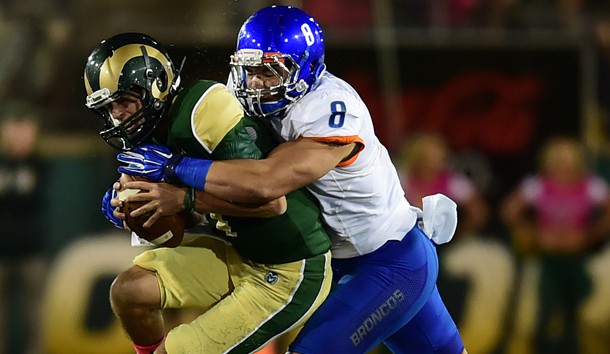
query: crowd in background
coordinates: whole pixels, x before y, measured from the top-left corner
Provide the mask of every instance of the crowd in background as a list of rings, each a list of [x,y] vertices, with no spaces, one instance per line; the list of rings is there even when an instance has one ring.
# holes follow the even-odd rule
[[[461,1],[389,0],[383,1],[311,0],[276,2],[296,5],[315,15],[327,33],[327,47],[370,47],[382,54],[387,43],[375,36],[375,29],[394,29],[395,45],[418,48],[422,38],[438,47],[451,48],[458,42],[463,47],[476,46],[487,39],[495,43],[506,43],[506,50],[526,41],[533,50],[553,42],[569,41],[577,53],[593,51],[580,59],[590,59],[593,80],[583,82],[579,98],[572,96],[583,115],[569,117],[580,130],[544,134],[544,127],[525,153],[531,162],[514,177],[495,191],[497,175],[485,151],[465,151],[441,130],[395,131],[388,127],[393,99],[380,83],[380,91],[385,94],[376,118],[397,144],[390,144],[408,198],[415,206],[425,194],[444,193],[458,202],[459,230],[449,249],[472,239],[493,239],[508,246],[522,270],[533,261],[540,265],[537,314],[533,342],[534,353],[580,353],[578,313],[592,286],[587,262],[606,246],[610,230],[610,194],[608,187],[610,144],[605,134],[610,131],[610,5],[604,1],[557,0],[553,1],[483,0]],[[54,183],[30,185],[22,167],[37,175],[43,160],[61,159],[72,140],[51,138],[68,132],[78,136],[95,136],[100,123],[85,110],[82,71],[86,54],[102,39],[119,31],[134,30],[150,32],[166,43],[208,55],[207,46],[232,49],[239,24],[248,15],[271,1],[182,1],[169,7],[163,1],[57,1],[11,0],[0,4],[0,104],[2,131],[0,178],[0,200],[3,220],[0,240],[31,239],[7,249],[5,240],[0,254],[0,298],[20,299],[26,310],[15,310],[10,301],[1,303],[0,320],[24,316],[37,307],[28,304],[41,302],[46,263],[53,255],[40,247],[52,242],[53,233],[38,212],[59,213],[53,206],[66,205],[65,200],[41,202],[45,197],[62,195],[37,188],[67,188],[58,177]],[[42,354],[32,321],[18,321],[17,326],[28,334],[19,336],[14,326],[0,323],[0,353]],[[218,80],[226,78],[228,58],[206,59],[200,62]],[[82,210],[97,213],[102,194],[89,185],[91,206]],[[15,156],[11,151],[11,139],[31,144],[26,154]],[[98,213],[89,218],[99,220],[80,231],[95,232],[109,227]],[[80,237],[79,230],[64,228],[63,233],[76,233],[66,239]],[[371,89],[352,81],[358,92]],[[384,87],[392,89],[392,80],[387,80]],[[380,97],[362,95],[372,102]],[[56,173],[67,173],[56,165]],[[107,179],[97,185],[108,186]],[[102,166],[113,169],[112,162]]]
[[[146,30],[168,43],[196,48],[206,55],[206,46],[233,46],[236,30],[246,16],[256,9],[274,2],[266,0],[245,1],[191,0],[182,1],[179,6],[166,7],[164,2],[156,0],[124,4],[111,0],[89,2],[49,0],[41,2],[29,1],[5,1],[0,8],[0,42],[5,49],[0,61],[0,102],[16,96],[43,106],[53,124],[48,124],[50,129],[86,131],[96,125],[85,118],[73,118],[85,112],[76,108],[81,97],[78,88],[70,87],[83,66],[83,57],[97,42],[119,30]],[[430,44],[442,47],[461,45],[465,47],[491,43],[513,47],[522,43],[544,46],[550,43],[585,42],[599,50],[597,61],[600,88],[606,87],[608,62],[610,5],[603,1],[558,0],[554,1],[482,0],[467,1],[455,0],[432,1],[424,0],[386,0],[382,1],[314,0],[303,1],[285,0],[274,3],[294,4],[314,14],[325,29],[330,45],[377,47],[387,46],[390,37],[407,46],[425,46]],[[227,69],[222,68],[213,73],[221,77]],[[203,61],[201,65],[217,65],[214,61]],[[115,11],[120,4],[122,11]]]

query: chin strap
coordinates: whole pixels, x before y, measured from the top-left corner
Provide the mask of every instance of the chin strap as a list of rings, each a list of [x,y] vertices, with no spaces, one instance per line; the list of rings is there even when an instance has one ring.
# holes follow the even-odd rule
[[[152,92],[152,83],[154,79],[153,75],[153,71],[151,67],[150,59],[146,49],[144,45],[143,44],[140,48],[142,52],[144,58],[146,70],[145,72],[146,80],[146,89],[148,92]]]

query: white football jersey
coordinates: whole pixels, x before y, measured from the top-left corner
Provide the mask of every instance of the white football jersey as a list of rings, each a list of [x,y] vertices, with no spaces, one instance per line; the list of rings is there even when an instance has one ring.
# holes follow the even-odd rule
[[[365,104],[354,89],[344,81],[329,73],[325,73],[313,90],[291,107],[284,118],[272,120],[272,124],[278,133],[287,141],[305,138],[342,144],[357,142],[361,143],[361,150],[355,156],[339,165],[308,187],[320,202],[324,220],[330,227],[333,257],[340,258],[349,258],[369,253],[377,249],[389,240],[401,240],[408,231],[415,225],[417,216],[406,199],[396,169],[391,160],[387,150],[376,137],[371,117]]]

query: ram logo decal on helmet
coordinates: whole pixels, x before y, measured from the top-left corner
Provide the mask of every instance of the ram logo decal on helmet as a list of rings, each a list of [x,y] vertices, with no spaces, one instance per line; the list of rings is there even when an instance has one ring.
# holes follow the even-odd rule
[[[156,48],[140,44],[130,44],[118,48],[111,53],[101,62],[93,61],[94,65],[86,67],[94,72],[87,72],[85,77],[88,83],[88,88],[87,93],[92,95],[94,87],[98,90],[103,88],[107,88],[113,93],[117,91],[129,89],[129,86],[136,85],[145,88],[147,84],[148,76],[158,74],[152,85],[152,95],[157,98],[162,98],[168,95],[170,86],[168,80],[173,80],[173,69],[167,61],[166,57]],[[148,69],[143,51],[145,51],[150,61]],[[145,72],[137,73],[140,70],[149,70],[150,75]]]

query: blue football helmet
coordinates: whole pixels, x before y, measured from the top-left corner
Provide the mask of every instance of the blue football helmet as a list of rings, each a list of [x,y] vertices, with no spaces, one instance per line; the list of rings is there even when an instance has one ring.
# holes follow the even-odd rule
[[[282,117],[288,108],[309,92],[325,71],[324,56],[324,39],[322,29],[314,18],[296,7],[273,5],[259,10],[247,19],[240,29],[237,42],[237,50],[231,57],[231,75],[229,83],[233,91],[249,114],[271,118]],[[270,87],[247,88],[247,73],[264,68],[279,78],[279,84]]]

